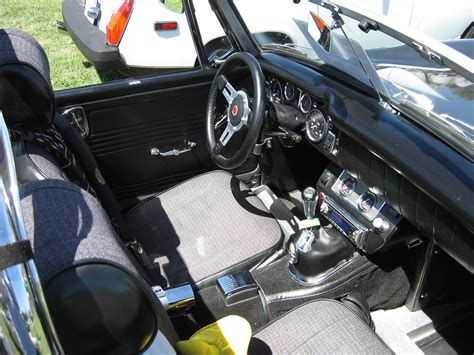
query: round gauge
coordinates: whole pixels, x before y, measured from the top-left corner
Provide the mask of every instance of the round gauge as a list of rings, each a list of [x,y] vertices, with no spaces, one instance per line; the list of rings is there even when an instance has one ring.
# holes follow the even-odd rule
[[[377,201],[376,195],[371,192],[365,192],[359,199],[358,206],[360,210],[366,213],[368,213],[375,205]]]
[[[312,101],[309,95],[307,94],[303,94],[300,99],[299,106],[300,110],[305,114],[309,112],[311,109],[312,105]]]
[[[318,110],[314,110],[309,113],[306,122],[306,132],[309,139],[313,142],[318,143],[322,141],[325,136],[327,132],[327,123],[323,114]]]
[[[284,96],[286,101],[293,101],[295,97],[295,90],[296,92],[294,85],[288,82],[286,84],[284,88]]]
[[[270,97],[270,101],[277,103],[281,103],[282,99],[282,88],[280,82],[276,79],[274,78],[270,80],[269,85]]]
[[[339,193],[344,196],[347,197],[351,195],[355,190],[357,185],[357,183],[355,179],[351,177],[349,177],[342,181],[339,189]]]

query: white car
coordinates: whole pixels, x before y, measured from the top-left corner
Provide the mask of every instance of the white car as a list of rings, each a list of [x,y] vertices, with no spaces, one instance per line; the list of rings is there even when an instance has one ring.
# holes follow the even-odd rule
[[[90,62],[98,69],[133,69],[137,71],[150,69],[175,70],[195,67],[198,63],[195,47],[185,11],[178,12],[168,6],[166,1],[150,0],[86,0],[85,3],[78,0],[63,0],[63,14],[65,26],[76,45]],[[390,0],[346,0],[345,2],[387,16],[392,20],[417,31],[423,32],[438,40],[458,39],[473,26],[473,8],[470,0],[456,0],[454,4],[439,1],[419,0],[396,1]],[[279,20],[279,16],[283,16],[287,10],[288,5],[279,0],[249,1],[239,9],[252,25],[260,33],[256,37],[260,44],[280,42],[284,44],[288,42],[299,42],[292,38],[301,32],[295,28],[281,28],[279,33],[268,31],[275,28],[274,23],[287,23]],[[212,12],[207,0],[194,1],[195,16],[197,20],[201,37],[208,54],[218,56],[224,54],[229,45],[221,41],[225,37],[221,26]],[[294,7],[301,10],[302,17],[296,20],[294,26],[298,26],[298,20],[308,24],[307,12],[300,6]],[[372,46],[377,47],[376,41]],[[272,6],[267,6],[270,1]]]

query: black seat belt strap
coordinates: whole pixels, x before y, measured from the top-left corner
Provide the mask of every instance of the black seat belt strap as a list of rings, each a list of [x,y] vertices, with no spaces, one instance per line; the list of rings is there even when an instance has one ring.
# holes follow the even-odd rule
[[[3,270],[7,268],[15,265],[24,263],[33,258],[33,254],[30,242],[29,240],[23,240],[12,243],[0,246],[0,270]]]
[[[86,143],[77,131],[68,120],[57,114],[54,121],[55,125],[65,141],[78,160],[89,182],[97,194],[114,227],[122,240],[132,254],[142,267],[146,270],[151,264],[142,246],[129,231],[122,215],[118,204],[113,193],[103,177],[93,156]]]

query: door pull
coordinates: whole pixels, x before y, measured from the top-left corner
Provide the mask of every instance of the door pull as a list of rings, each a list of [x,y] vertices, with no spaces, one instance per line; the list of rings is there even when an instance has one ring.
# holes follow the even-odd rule
[[[162,157],[170,156],[178,156],[191,150],[198,145],[197,144],[196,142],[188,141],[186,139],[184,147],[167,149],[163,149],[161,150],[156,147],[151,148],[149,153],[153,156],[164,156]]]

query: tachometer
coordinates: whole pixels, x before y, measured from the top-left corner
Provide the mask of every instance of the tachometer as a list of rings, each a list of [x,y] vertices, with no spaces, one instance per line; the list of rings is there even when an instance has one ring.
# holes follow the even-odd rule
[[[322,141],[326,134],[328,129],[326,120],[324,116],[320,111],[315,109],[310,112],[307,118],[306,123],[306,133],[308,138],[313,142],[318,143]]]
[[[295,88],[293,84],[288,82],[285,86],[284,89],[284,96],[286,101],[293,101],[295,97]]]
[[[308,113],[311,109],[312,105],[312,101],[309,95],[307,94],[302,94],[302,95],[300,98],[299,104],[299,108],[304,114]]]

